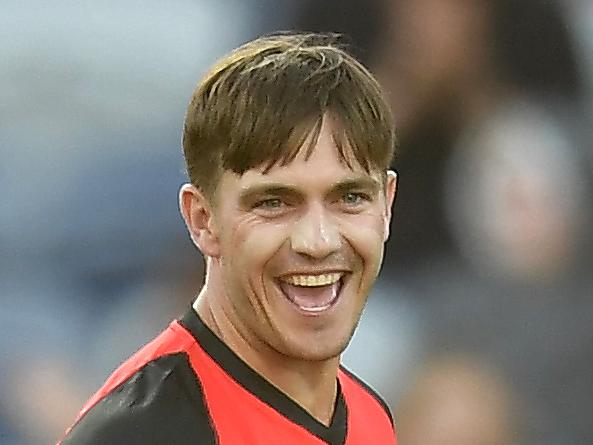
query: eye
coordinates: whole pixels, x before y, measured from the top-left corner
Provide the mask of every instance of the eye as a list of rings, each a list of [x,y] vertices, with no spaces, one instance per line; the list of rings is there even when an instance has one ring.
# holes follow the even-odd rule
[[[370,196],[364,193],[354,192],[346,192],[342,197],[342,201],[349,206],[355,206],[371,200]]]
[[[271,198],[267,199],[264,199],[257,202],[252,207],[257,208],[265,210],[276,210],[281,208],[284,204],[282,200],[278,198]]]
[[[290,210],[290,206],[284,199],[280,198],[264,198],[266,199],[261,199],[254,203],[251,207],[252,211],[264,217],[275,217],[283,215]]]

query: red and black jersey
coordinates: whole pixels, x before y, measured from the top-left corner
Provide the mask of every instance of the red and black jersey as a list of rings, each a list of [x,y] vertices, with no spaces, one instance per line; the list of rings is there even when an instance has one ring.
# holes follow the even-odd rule
[[[396,445],[393,420],[384,402],[370,389],[342,366],[338,374],[338,394],[331,424],[327,426],[319,422],[300,406],[246,364],[203,323],[194,310],[190,309],[180,320],[175,320],[157,337],[120,366],[83,408],[74,424],[60,443],[64,445],[135,444],[249,445],[270,444],[295,445],[362,445]]]

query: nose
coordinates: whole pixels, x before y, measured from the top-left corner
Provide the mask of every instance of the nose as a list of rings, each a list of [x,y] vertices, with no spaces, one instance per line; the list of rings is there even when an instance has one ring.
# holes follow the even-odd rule
[[[317,206],[308,210],[306,214],[302,216],[293,228],[290,239],[292,250],[306,256],[317,259],[322,259],[337,251],[341,246],[342,239],[338,228],[332,219],[321,206]]]

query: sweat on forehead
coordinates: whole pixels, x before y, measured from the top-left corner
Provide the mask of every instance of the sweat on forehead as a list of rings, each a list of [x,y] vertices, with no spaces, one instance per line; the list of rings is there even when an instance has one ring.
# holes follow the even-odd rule
[[[350,166],[359,165],[368,172],[372,170],[382,171],[389,168],[395,147],[395,134],[391,111],[376,80],[362,65],[335,43],[330,37],[316,34],[296,34],[264,37],[243,45],[218,63],[205,77],[195,90],[187,111],[183,137],[183,145],[190,181],[207,193],[214,190],[222,172],[226,170],[241,174],[250,169],[289,163],[303,149],[309,154],[315,145],[323,120],[331,118],[333,137],[340,156]]]

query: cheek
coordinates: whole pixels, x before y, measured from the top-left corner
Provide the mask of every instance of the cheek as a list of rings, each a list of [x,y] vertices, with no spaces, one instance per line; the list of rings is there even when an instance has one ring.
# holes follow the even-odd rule
[[[374,276],[377,274],[382,260],[385,234],[385,225],[381,212],[356,215],[351,218],[346,218],[342,223],[342,232],[344,237],[363,261],[366,270],[365,273],[370,273]]]
[[[242,269],[246,274],[260,274],[263,269],[270,260],[282,246],[286,239],[285,228],[270,224],[264,224],[254,219],[247,219],[237,223],[234,230],[224,241],[227,258],[233,259],[233,267]]]

